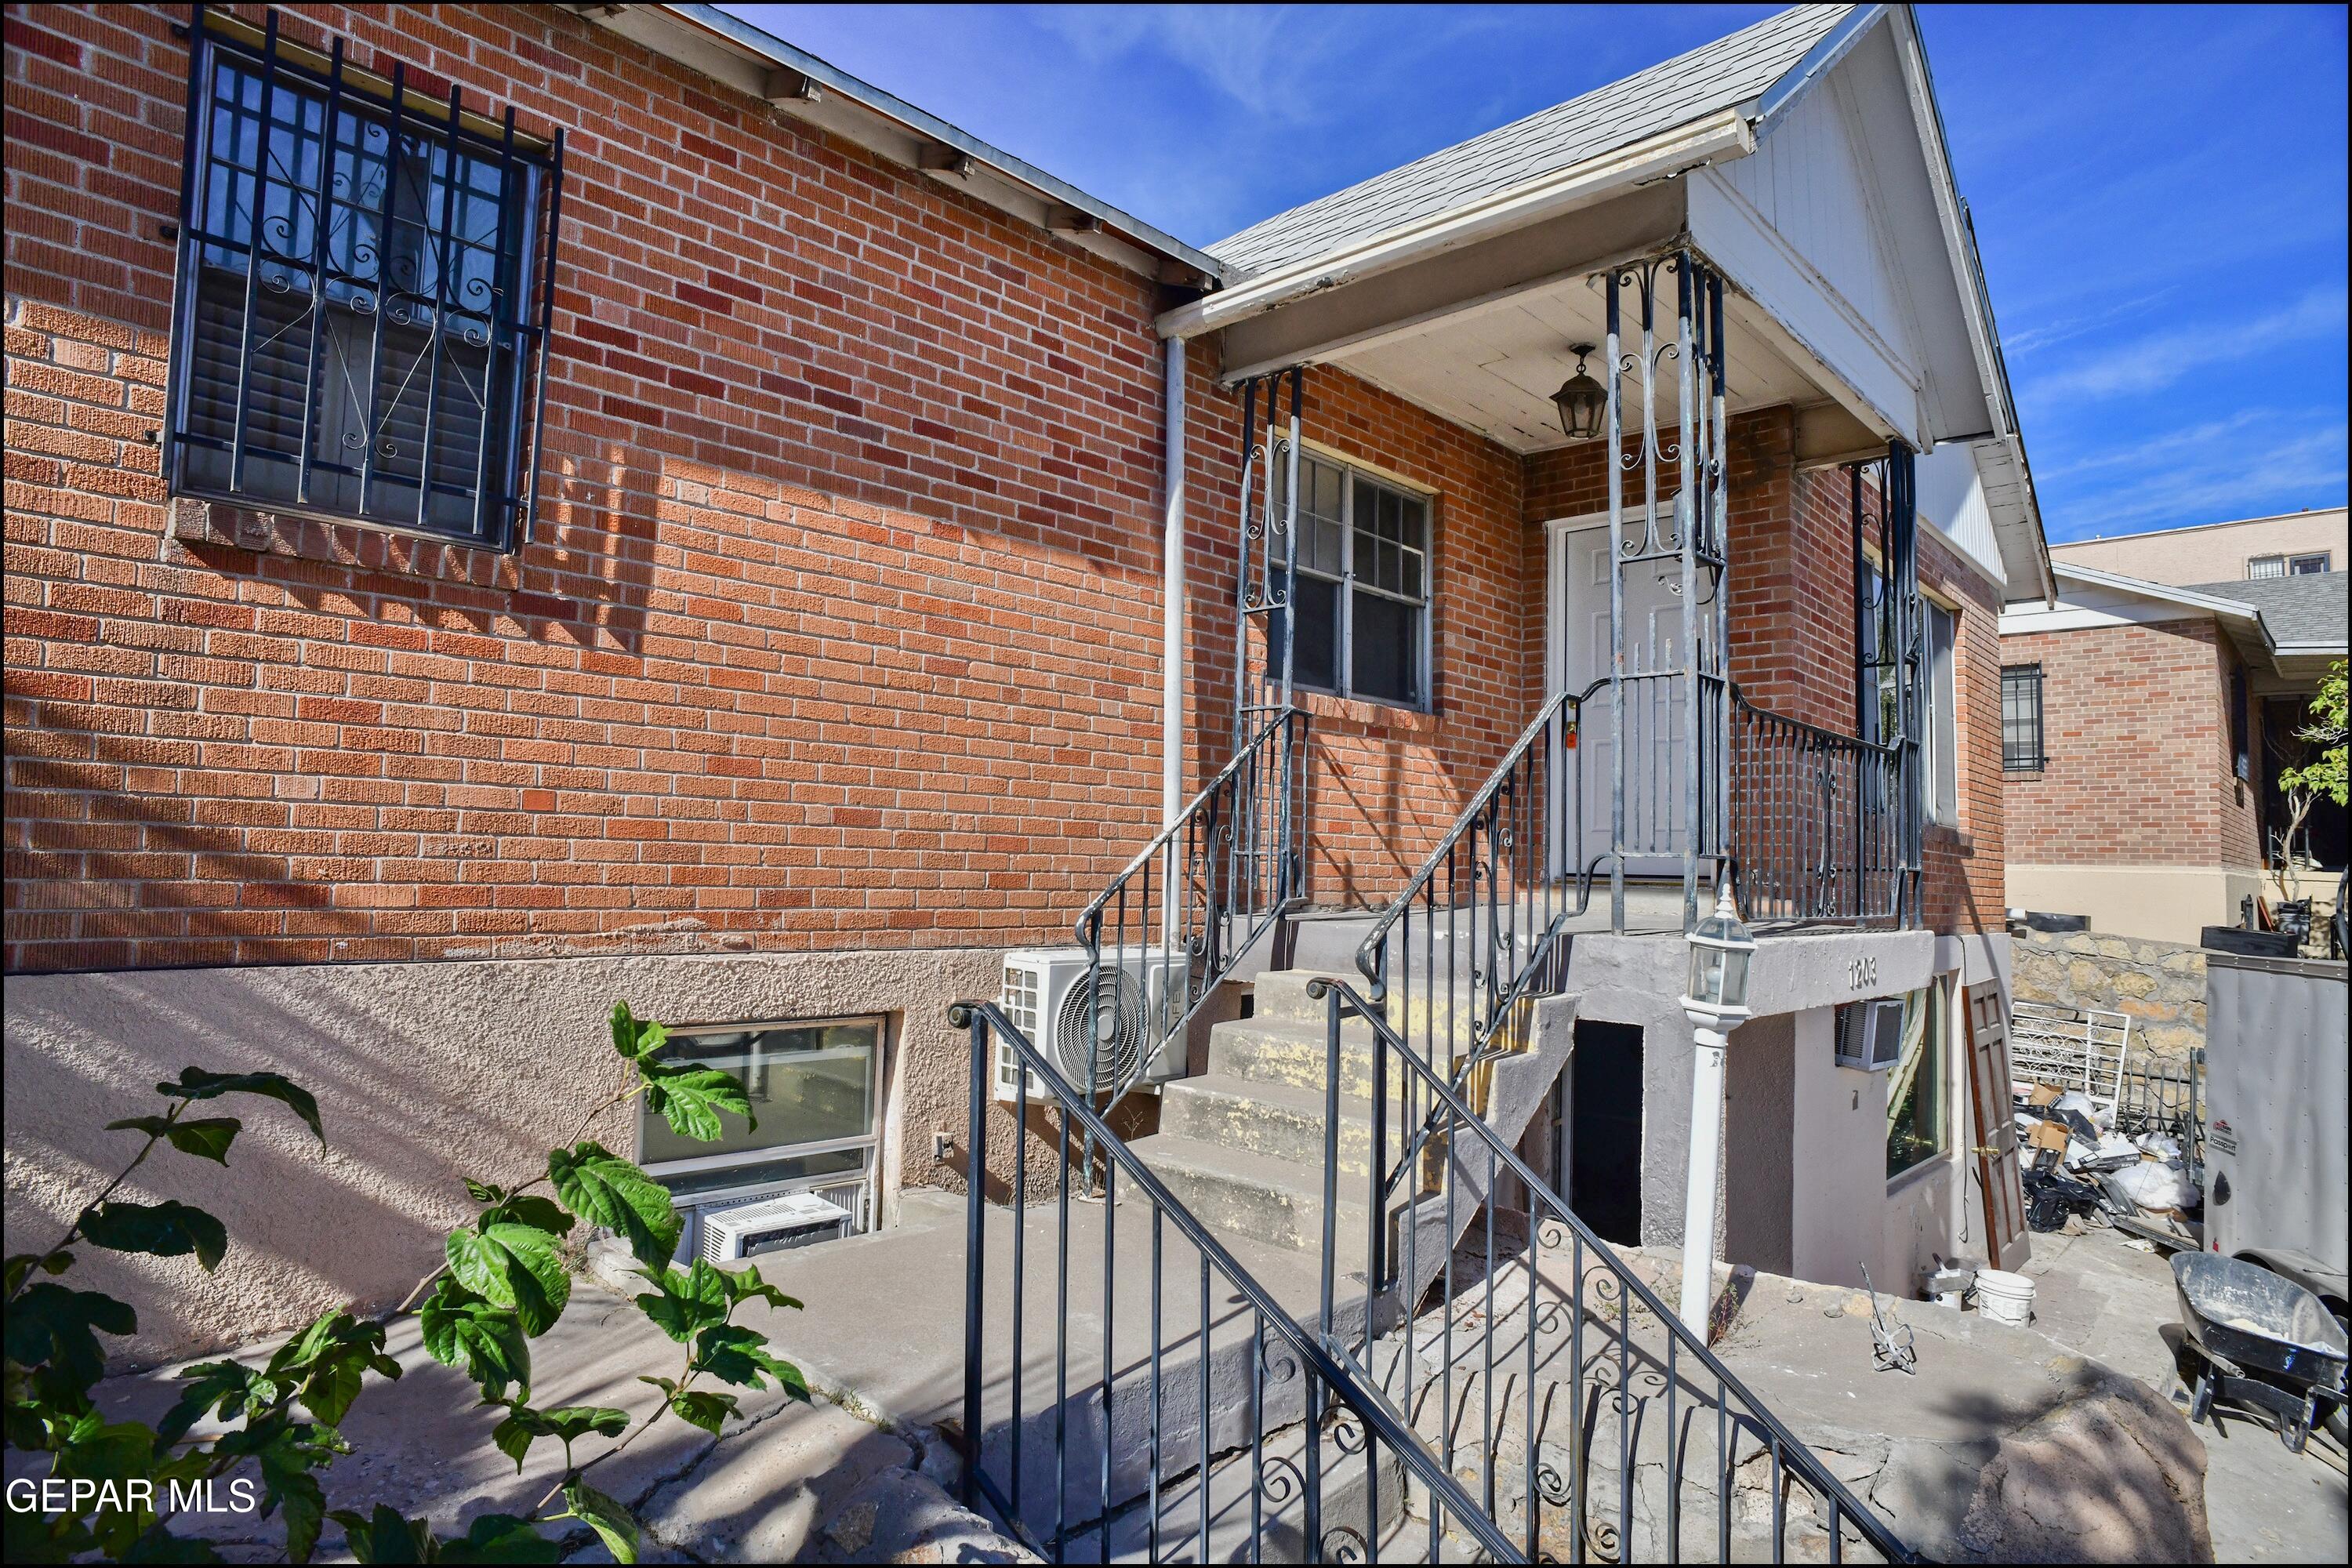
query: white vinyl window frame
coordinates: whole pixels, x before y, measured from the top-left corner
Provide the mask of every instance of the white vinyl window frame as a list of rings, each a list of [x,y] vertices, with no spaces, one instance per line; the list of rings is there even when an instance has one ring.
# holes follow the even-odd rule
[[[885,1064],[888,1050],[887,1019],[880,1015],[853,1015],[814,1018],[771,1019],[747,1023],[706,1024],[668,1030],[668,1041],[686,1041],[714,1035],[755,1035],[772,1030],[821,1028],[839,1025],[869,1025],[875,1031],[867,1074],[868,1131],[858,1135],[800,1142],[781,1142],[713,1155],[649,1162],[646,1158],[645,1127],[648,1113],[640,1106],[634,1131],[635,1158],[647,1175],[656,1179],[758,1166],[782,1159],[856,1150],[866,1151],[865,1175],[869,1182],[876,1174],[885,1112],[883,1099]],[[804,1061],[835,1053],[819,1052],[803,1055]]]
[[[2246,580],[2266,580],[2283,577],[2287,574],[2286,560],[2283,554],[2272,553],[2247,558],[2245,574]]]
[[[1302,505],[1298,574],[1335,585],[1333,667],[1334,685],[1326,686],[1297,679],[1294,649],[1294,685],[1300,689],[1418,712],[1434,710],[1433,643],[1435,496],[1369,470],[1339,456],[1311,448],[1299,453],[1303,489],[1310,489],[1303,478],[1312,465],[1337,472],[1340,481],[1340,509],[1336,522],[1341,554],[1337,574],[1309,564],[1306,531],[1312,526]],[[1412,658],[1417,699],[1411,700],[1357,691],[1354,679],[1355,597],[1358,591],[1406,606],[1413,615]],[[1415,596],[1358,573],[1357,508],[1360,489],[1392,495],[1419,511],[1419,542],[1396,542],[1402,557],[1418,563],[1420,593]]]
[[[1954,829],[1958,826],[1957,704],[1957,615],[1931,598],[1923,597],[1927,657],[1925,748],[1926,794],[1929,822]]]

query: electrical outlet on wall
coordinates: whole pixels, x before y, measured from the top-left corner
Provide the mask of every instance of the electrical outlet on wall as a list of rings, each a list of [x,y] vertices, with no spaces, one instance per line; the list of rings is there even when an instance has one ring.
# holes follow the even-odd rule
[[[951,1134],[945,1131],[935,1131],[932,1139],[934,1161],[940,1163],[947,1163],[950,1160],[953,1145]]]

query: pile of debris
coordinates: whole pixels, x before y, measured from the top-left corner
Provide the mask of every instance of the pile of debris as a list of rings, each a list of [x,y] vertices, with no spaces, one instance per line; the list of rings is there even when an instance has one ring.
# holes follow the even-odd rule
[[[2029,1227],[2038,1232],[2076,1234],[2109,1225],[2172,1248],[2201,1247],[2203,1208],[2202,1169],[2176,1130],[2119,1128],[2114,1104],[2102,1104],[2082,1090],[2028,1081],[2016,1085],[2014,1115],[2022,1157],[2022,1184]]]

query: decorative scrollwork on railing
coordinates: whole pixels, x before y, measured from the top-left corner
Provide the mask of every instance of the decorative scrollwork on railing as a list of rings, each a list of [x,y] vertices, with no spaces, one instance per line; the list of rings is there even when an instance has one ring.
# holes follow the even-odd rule
[[[1356,1563],[1369,1561],[1369,1548],[1364,1535],[1353,1527],[1345,1525],[1326,1527],[1321,1542],[1321,1561],[1337,1563]]]

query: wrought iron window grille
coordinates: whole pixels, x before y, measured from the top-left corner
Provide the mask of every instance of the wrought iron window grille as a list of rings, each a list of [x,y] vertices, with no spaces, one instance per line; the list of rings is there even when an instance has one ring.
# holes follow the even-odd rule
[[[2046,769],[2042,690],[2042,666],[2036,664],[2004,667],[2001,672],[2002,767],[2006,773],[2040,773]]]
[[[170,493],[509,552],[528,539],[535,513],[562,173],[562,132],[545,143],[517,130],[512,106],[495,118],[467,104],[459,87],[432,100],[411,89],[404,63],[383,77],[348,65],[340,37],[321,54],[283,38],[275,10],[257,27],[197,5],[193,14],[165,458]]]

